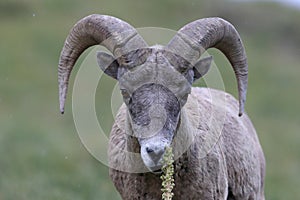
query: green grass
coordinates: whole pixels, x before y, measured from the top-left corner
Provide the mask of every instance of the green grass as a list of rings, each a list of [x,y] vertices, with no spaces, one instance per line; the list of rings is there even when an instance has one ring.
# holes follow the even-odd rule
[[[211,16],[220,16],[233,22],[241,33],[245,44],[249,60],[249,90],[246,108],[258,132],[267,159],[266,199],[300,199],[300,193],[300,155],[300,112],[299,73],[300,12],[295,10],[271,4],[235,4],[218,1],[204,1],[193,0],[189,1],[171,0],[161,1],[157,0],[93,1],[66,0],[38,1],[31,0],[25,1],[5,0],[0,2],[0,196],[0,200],[21,199],[120,199],[108,176],[108,168],[94,159],[82,145],[76,131],[72,117],[71,103],[71,92],[69,92],[65,115],[61,116],[58,109],[57,66],[60,51],[66,36],[73,24],[82,17],[92,13],[110,14],[122,18],[136,27],[153,26],[177,29],[186,23],[199,18]],[[223,77],[226,90],[236,96],[237,92],[233,73],[228,63],[220,53],[214,50],[212,53]],[[112,116],[109,112],[106,98],[100,97],[107,91],[99,85],[96,98],[97,113],[107,132],[112,123]],[[114,82],[108,78],[103,80],[109,89]],[[73,82],[78,66],[71,77]]]

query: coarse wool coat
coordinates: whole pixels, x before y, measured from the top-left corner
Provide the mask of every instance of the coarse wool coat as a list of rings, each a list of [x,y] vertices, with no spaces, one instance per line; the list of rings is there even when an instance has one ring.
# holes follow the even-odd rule
[[[205,88],[193,87],[189,96],[187,102],[181,110],[181,117],[174,141],[173,148],[175,156],[174,169],[175,186],[173,190],[174,195],[173,200],[205,199],[206,200],[221,199],[256,200],[264,200],[264,193],[265,159],[255,129],[246,113],[241,117],[238,116],[238,101],[229,94],[215,89]],[[156,174],[149,172],[131,173],[129,167],[134,168],[142,163],[140,156],[127,156],[121,152],[129,151],[134,152],[139,155],[139,145],[135,137],[129,134],[131,130],[127,119],[128,115],[126,106],[123,104],[118,113],[111,131],[108,153],[110,168],[110,176],[114,184],[121,196],[123,200],[135,200],[139,199],[152,200],[162,199],[160,174]],[[127,166],[122,169],[121,166]]]

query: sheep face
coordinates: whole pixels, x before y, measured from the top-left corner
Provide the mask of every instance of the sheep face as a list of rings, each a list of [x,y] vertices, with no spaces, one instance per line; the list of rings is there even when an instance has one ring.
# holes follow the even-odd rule
[[[140,145],[140,150],[143,161],[147,168],[152,171],[160,170],[162,163],[162,158],[166,147],[171,145],[173,139],[180,120],[180,112],[187,100],[193,81],[205,73],[210,65],[211,58],[198,61],[194,66],[190,66],[190,64],[183,59],[171,53],[166,51],[161,47],[156,47],[141,49],[129,53],[125,62],[122,57],[115,59],[114,57],[103,52],[99,52],[97,56],[100,68],[108,75],[118,80],[121,92],[128,111],[128,117],[132,130],[133,136],[137,138]]]

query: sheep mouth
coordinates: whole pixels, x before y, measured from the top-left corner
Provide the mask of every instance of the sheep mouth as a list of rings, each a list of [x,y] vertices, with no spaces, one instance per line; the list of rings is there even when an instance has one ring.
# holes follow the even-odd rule
[[[158,169],[150,172],[153,172],[151,173],[158,174],[162,174],[163,170],[162,172],[162,169]]]
[[[163,172],[161,168],[163,166],[157,166],[155,167],[150,167],[149,169],[151,173],[156,174],[161,174]]]

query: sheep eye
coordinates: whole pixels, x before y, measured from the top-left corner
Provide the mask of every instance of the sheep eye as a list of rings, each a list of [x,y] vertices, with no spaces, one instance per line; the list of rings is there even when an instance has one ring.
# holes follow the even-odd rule
[[[183,100],[185,100],[186,101],[189,95],[189,93],[188,93],[183,96]]]
[[[130,94],[126,91],[128,90],[122,89],[121,88],[121,93],[124,99],[126,99],[130,98]]]

